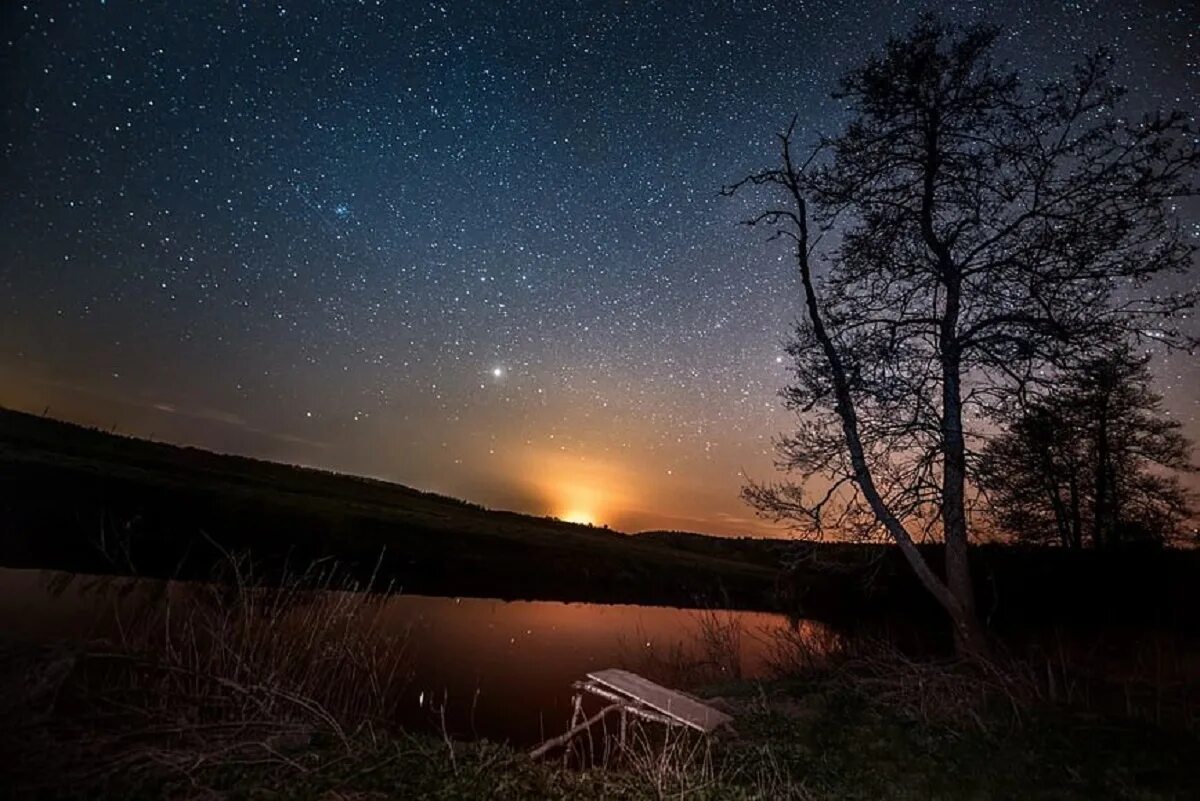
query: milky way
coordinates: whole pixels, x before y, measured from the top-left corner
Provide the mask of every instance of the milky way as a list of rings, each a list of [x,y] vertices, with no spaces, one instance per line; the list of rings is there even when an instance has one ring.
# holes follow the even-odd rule
[[[135,434],[388,478],[494,505],[634,528],[663,527],[762,532],[737,498],[741,472],[770,475],[770,437],[790,425],[775,393],[788,376],[779,342],[799,308],[791,264],[782,250],[736,224],[753,201],[720,199],[719,187],[772,160],[772,134],[796,112],[805,131],[835,132],[845,116],[829,95],[839,74],[931,8],[960,23],[988,19],[1006,26],[1002,52],[1032,78],[1054,74],[1095,46],[1112,48],[1137,105],[1200,108],[1200,19],[1194,5],[1123,2],[960,4],[791,3],[674,3],[6,3],[0,12],[3,121],[0,175],[0,402]],[[1179,355],[1156,364],[1171,411],[1196,436],[1200,377],[1194,358]]]

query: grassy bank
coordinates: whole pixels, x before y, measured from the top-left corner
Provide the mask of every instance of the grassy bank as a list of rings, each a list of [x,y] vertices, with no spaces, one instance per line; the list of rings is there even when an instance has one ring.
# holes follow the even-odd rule
[[[737,733],[709,742],[677,737],[664,744],[651,733],[632,738],[602,766],[564,765],[560,759],[531,760],[524,751],[485,741],[455,742],[428,735],[361,728],[344,737],[318,725],[269,730],[244,729],[237,744],[210,735],[186,734],[177,726],[126,736],[120,751],[108,751],[89,774],[62,762],[24,797],[284,799],[1019,799],[1195,799],[1195,766],[1200,749],[1194,732],[1051,705],[1013,709],[973,707],[969,713],[922,713],[896,697],[880,698],[870,677],[820,671],[803,677],[719,688],[725,706],[736,714]],[[54,780],[67,774],[74,777],[66,788]]]
[[[103,641],[33,645],[0,642],[0,782],[16,798],[188,799],[811,799],[1194,799],[1195,766],[1200,758],[1200,698],[1196,692],[1196,650],[1165,642],[1127,643],[1126,660],[1100,659],[1085,650],[1023,651],[983,668],[910,657],[881,640],[783,631],[772,642],[769,679],[718,683],[739,635],[718,612],[703,616],[696,665],[669,661],[628,665],[671,686],[688,687],[734,715],[734,729],[708,739],[636,725],[622,743],[615,726],[534,760],[527,745],[455,740],[437,730],[405,730],[396,724],[407,655],[405,639],[376,626],[379,600],[367,593],[314,593],[300,580],[290,586],[206,585],[167,595],[126,616],[118,633]]]

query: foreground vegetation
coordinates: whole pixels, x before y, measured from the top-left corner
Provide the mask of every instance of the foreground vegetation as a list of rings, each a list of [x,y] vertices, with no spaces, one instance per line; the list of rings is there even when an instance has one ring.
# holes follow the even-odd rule
[[[4,783],[17,798],[208,799],[879,799],[1137,799],[1194,797],[1194,764],[1200,753],[1200,699],[1195,691],[1200,649],[1177,639],[1125,643],[1124,660],[1064,646],[1005,658],[986,668],[906,655],[880,640],[781,633],[771,642],[770,677],[724,683],[741,633],[720,612],[704,613],[692,663],[675,660],[629,666],[673,686],[688,686],[735,715],[735,729],[711,739],[637,726],[623,742],[600,733],[534,760],[527,744],[453,740],[442,730],[402,730],[395,721],[405,681],[406,641],[378,624],[378,595],[312,590],[309,579],[274,588],[238,584],[239,563],[234,562],[226,584],[180,585],[127,614],[118,633],[103,641],[41,645],[4,644],[0,651],[4,691],[0,747]]]
[[[1193,730],[1156,727],[1143,722],[1088,714],[1068,708],[960,709],[951,714],[924,714],[895,697],[879,698],[870,677],[828,670],[786,680],[721,687],[726,705],[737,713],[737,733],[709,743],[677,736],[663,743],[648,731],[613,753],[606,764],[583,767],[554,760],[532,761],[523,750],[487,741],[452,742],[434,735],[361,729],[345,736],[318,726],[241,733],[245,740],[235,748],[222,741],[195,743],[174,727],[158,731],[152,746],[142,736],[125,743],[128,753],[106,753],[107,765],[92,765],[93,785],[75,779],[70,787],[55,786],[67,766],[59,764],[47,783],[28,789],[28,797],[53,795],[108,798],[333,799],[338,798],[549,799],[953,799],[972,798],[1137,799],[1194,797],[1194,767],[1200,744]]]
[[[59,794],[109,798],[376,799],[1115,799],[1193,798],[1197,740],[1139,725],[1055,713],[1028,720],[1022,727],[991,731],[912,719],[830,679],[817,677],[800,686],[747,686],[748,698],[739,703],[739,739],[717,744],[676,743],[665,752],[636,744],[607,766],[578,769],[553,761],[531,761],[523,751],[490,742],[447,743],[434,736],[405,734],[357,737],[347,742],[317,735],[291,747],[266,744],[186,773],[166,770],[113,777],[95,788],[58,788]]]

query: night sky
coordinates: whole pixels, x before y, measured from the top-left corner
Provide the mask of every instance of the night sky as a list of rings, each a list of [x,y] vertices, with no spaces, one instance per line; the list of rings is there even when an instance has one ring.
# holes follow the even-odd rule
[[[1200,7],[1193,2],[955,3],[859,2],[329,3],[92,2],[4,4],[0,13],[0,403],[143,436],[384,478],[496,506],[639,529],[663,526],[731,533],[768,532],[737,499],[742,475],[771,476],[770,437],[791,425],[775,393],[788,377],[779,341],[800,308],[791,259],[782,248],[737,225],[755,200],[719,198],[720,187],[774,160],[773,133],[798,111],[801,131],[835,133],[845,116],[829,96],[838,75],[932,7],[958,23],[987,19],[1007,26],[1002,52],[1033,78],[1050,75],[1100,44],[1112,48],[1137,105],[1200,108]],[[1193,438],[1200,434],[1200,371],[1194,356],[1155,362],[1170,409]]]

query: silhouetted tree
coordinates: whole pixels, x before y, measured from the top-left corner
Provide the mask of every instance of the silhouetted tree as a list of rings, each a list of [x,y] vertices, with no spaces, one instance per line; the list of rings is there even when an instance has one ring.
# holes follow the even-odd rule
[[[1065,548],[1080,548],[1084,540],[1085,517],[1091,514],[1084,506],[1088,466],[1086,444],[1072,409],[1062,403],[1040,400],[1030,404],[1019,413],[1007,431],[990,441],[983,451],[980,468],[981,484],[987,492],[989,517],[1002,529],[1015,534],[1022,540],[1043,543],[1057,539]]]
[[[1059,541],[1064,547],[1079,548],[1087,544],[1097,548],[1135,542],[1163,542],[1181,535],[1181,525],[1191,516],[1191,499],[1175,474],[1195,470],[1190,461],[1191,444],[1180,432],[1180,424],[1165,415],[1159,395],[1152,391],[1147,357],[1137,357],[1126,347],[1093,358],[1063,376],[1061,384],[1046,395],[1023,404],[1009,427],[985,445],[980,462],[980,484],[988,493],[990,515],[997,524],[1025,541]]]
[[[1158,339],[1186,345],[1172,317],[1195,304],[1196,296],[1143,292],[1147,281],[1190,266],[1194,247],[1178,228],[1173,201],[1190,193],[1200,153],[1182,113],[1161,113],[1128,122],[1117,110],[1123,93],[1109,79],[1109,60],[1102,54],[1089,58],[1067,78],[1031,88],[991,58],[997,29],[952,30],[928,18],[844,77],[839,94],[853,117],[841,134],[821,141],[807,159],[794,153],[794,124],[780,136],[781,163],[725,189],[728,194],[750,185],[775,190],[777,202],[746,222],[769,227],[793,245],[806,309],[789,345],[796,379],[784,392],[786,405],[800,414],[799,430],[777,441],[780,467],[799,475],[800,483],[748,484],[743,494],[761,513],[819,533],[831,520],[865,537],[886,531],[951,618],[959,653],[976,656],[986,651],[968,569],[968,467],[976,422],[993,416],[1016,386],[1036,384],[1048,366],[1067,364],[1087,347],[1139,335],[1152,317]],[[945,575],[935,573],[914,544],[919,536],[942,537],[945,547]]]

